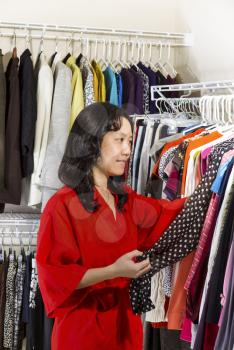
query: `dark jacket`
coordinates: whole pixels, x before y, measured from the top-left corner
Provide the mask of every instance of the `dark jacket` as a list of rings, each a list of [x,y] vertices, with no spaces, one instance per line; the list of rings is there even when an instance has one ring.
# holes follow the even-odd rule
[[[36,113],[36,96],[35,79],[32,60],[30,51],[27,48],[23,53],[20,58],[19,74],[20,90],[20,96],[21,104],[20,108],[21,118],[21,135],[20,140],[21,152],[22,174],[23,177],[30,176],[33,172],[34,166],[33,157],[34,139],[35,135]]]

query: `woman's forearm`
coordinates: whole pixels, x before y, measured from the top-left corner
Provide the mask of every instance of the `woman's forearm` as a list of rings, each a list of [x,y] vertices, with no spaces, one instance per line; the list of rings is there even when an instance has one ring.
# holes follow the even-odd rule
[[[117,277],[117,274],[115,270],[113,265],[109,265],[109,266],[98,268],[92,268],[86,271],[78,286],[77,285],[77,289],[81,289],[95,284],[101,282],[105,280],[111,279]]]

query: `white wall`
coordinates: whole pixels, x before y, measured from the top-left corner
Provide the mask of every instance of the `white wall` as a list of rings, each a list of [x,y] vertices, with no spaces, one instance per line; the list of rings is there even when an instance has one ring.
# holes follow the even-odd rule
[[[33,1],[25,0],[1,3],[1,11],[0,20],[5,21],[34,22],[53,24],[82,25],[87,26],[166,31],[190,32],[194,33],[194,46],[189,49],[175,49],[176,55],[175,64],[185,81],[198,80],[202,81],[206,80],[227,79],[234,78],[234,47],[233,43],[234,33],[234,0],[146,0],[142,1],[134,0],[98,0],[68,0],[64,1],[52,0]],[[1,42],[1,47],[6,53],[12,46],[9,39]],[[54,44],[46,42],[45,46],[49,55],[54,49]],[[25,45],[23,40],[17,42],[21,52]],[[35,57],[39,43],[37,41],[32,49]],[[66,51],[65,43],[60,44],[60,49]]]
[[[142,1],[124,0],[101,0],[97,1],[93,0],[65,0],[61,1],[55,0],[46,0],[36,1],[24,0],[18,1],[14,0],[9,3],[6,1],[1,4],[1,11],[0,20],[4,21],[30,23],[37,23],[80,26],[99,27],[152,31],[174,31],[176,23],[175,19],[176,5],[176,0],[163,1],[159,0],[146,0]],[[14,44],[8,39],[1,39],[0,45],[4,53],[11,50]],[[44,43],[44,50],[48,56],[54,52],[55,44],[46,40]],[[37,55],[39,45],[39,41],[34,40],[32,47],[30,47],[34,60]],[[18,55],[25,49],[25,39],[17,39]],[[60,42],[58,48],[62,55],[68,52],[68,43]],[[79,54],[80,48],[77,42],[74,46],[74,55]],[[154,48],[153,54],[157,57],[159,52]],[[115,47],[115,52],[117,51],[117,47]],[[101,50],[101,45],[98,49]]]
[[[183,59],[178,53],[177,58],[177,65],[179,70],[183,72],[185,80],[189,70],[194,76],[193,78],[201,81],[205,81],[221,79],[234,79],[234,47],[233,43],[234,37],[234,0],[177,0],[176,31],[185,31],[192,32],[194,36],[194,43],[193,47],[184,51]]]
[[[10,2],[5,1],[1,3],[1,13],[0,17],[2,21],[39,22],[54,24],[81,25],[100,27],[104,27],[132,29],[172,31],[175,25],[174,13],[176,5],[176,0],[163,1],[161,0],[146,0],[142,1],[134,0],[69,0],[45,0],[37,1],[24,0],[18,1],[14,0]]]

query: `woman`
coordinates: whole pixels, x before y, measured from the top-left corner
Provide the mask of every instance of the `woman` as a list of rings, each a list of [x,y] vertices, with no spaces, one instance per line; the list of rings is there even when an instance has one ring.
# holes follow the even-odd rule
[[[126,164],[130,156],[132,141],[132,128],[131,121],[125,111],[107,103],[96,103],[84,109],[76,119],[70,133],[59,171],[59,177],[65,186],[50,199],[42,215],[38,239],[37,260],[39,283],[48,316],[55,318],[52,339],[52,350],[142,350],[142,328],[140,316],[133,314],[130,303],[128,290],[131,279],[136,278],[150,270],[149,259],[140,262],[135,258],[142,254],[141,252],[154,244],[182,208],[183,200],[169,202],[145,197],[137,194],[125,185],[114,181],[113,177],[123,175]]]

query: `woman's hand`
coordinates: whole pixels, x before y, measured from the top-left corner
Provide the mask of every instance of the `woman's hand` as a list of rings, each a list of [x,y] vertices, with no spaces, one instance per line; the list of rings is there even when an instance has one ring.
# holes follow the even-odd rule
[[[151,268],[150,262],[148,258],[140,262],[135,262],[135,257],[140,256],[144,253],[137,250],[135,250],[130,252],[123,255],[115,261],[115,263],[111,265],[112,270],[114,275],[114,277],[121,277],[136,278],[148,272]]]

